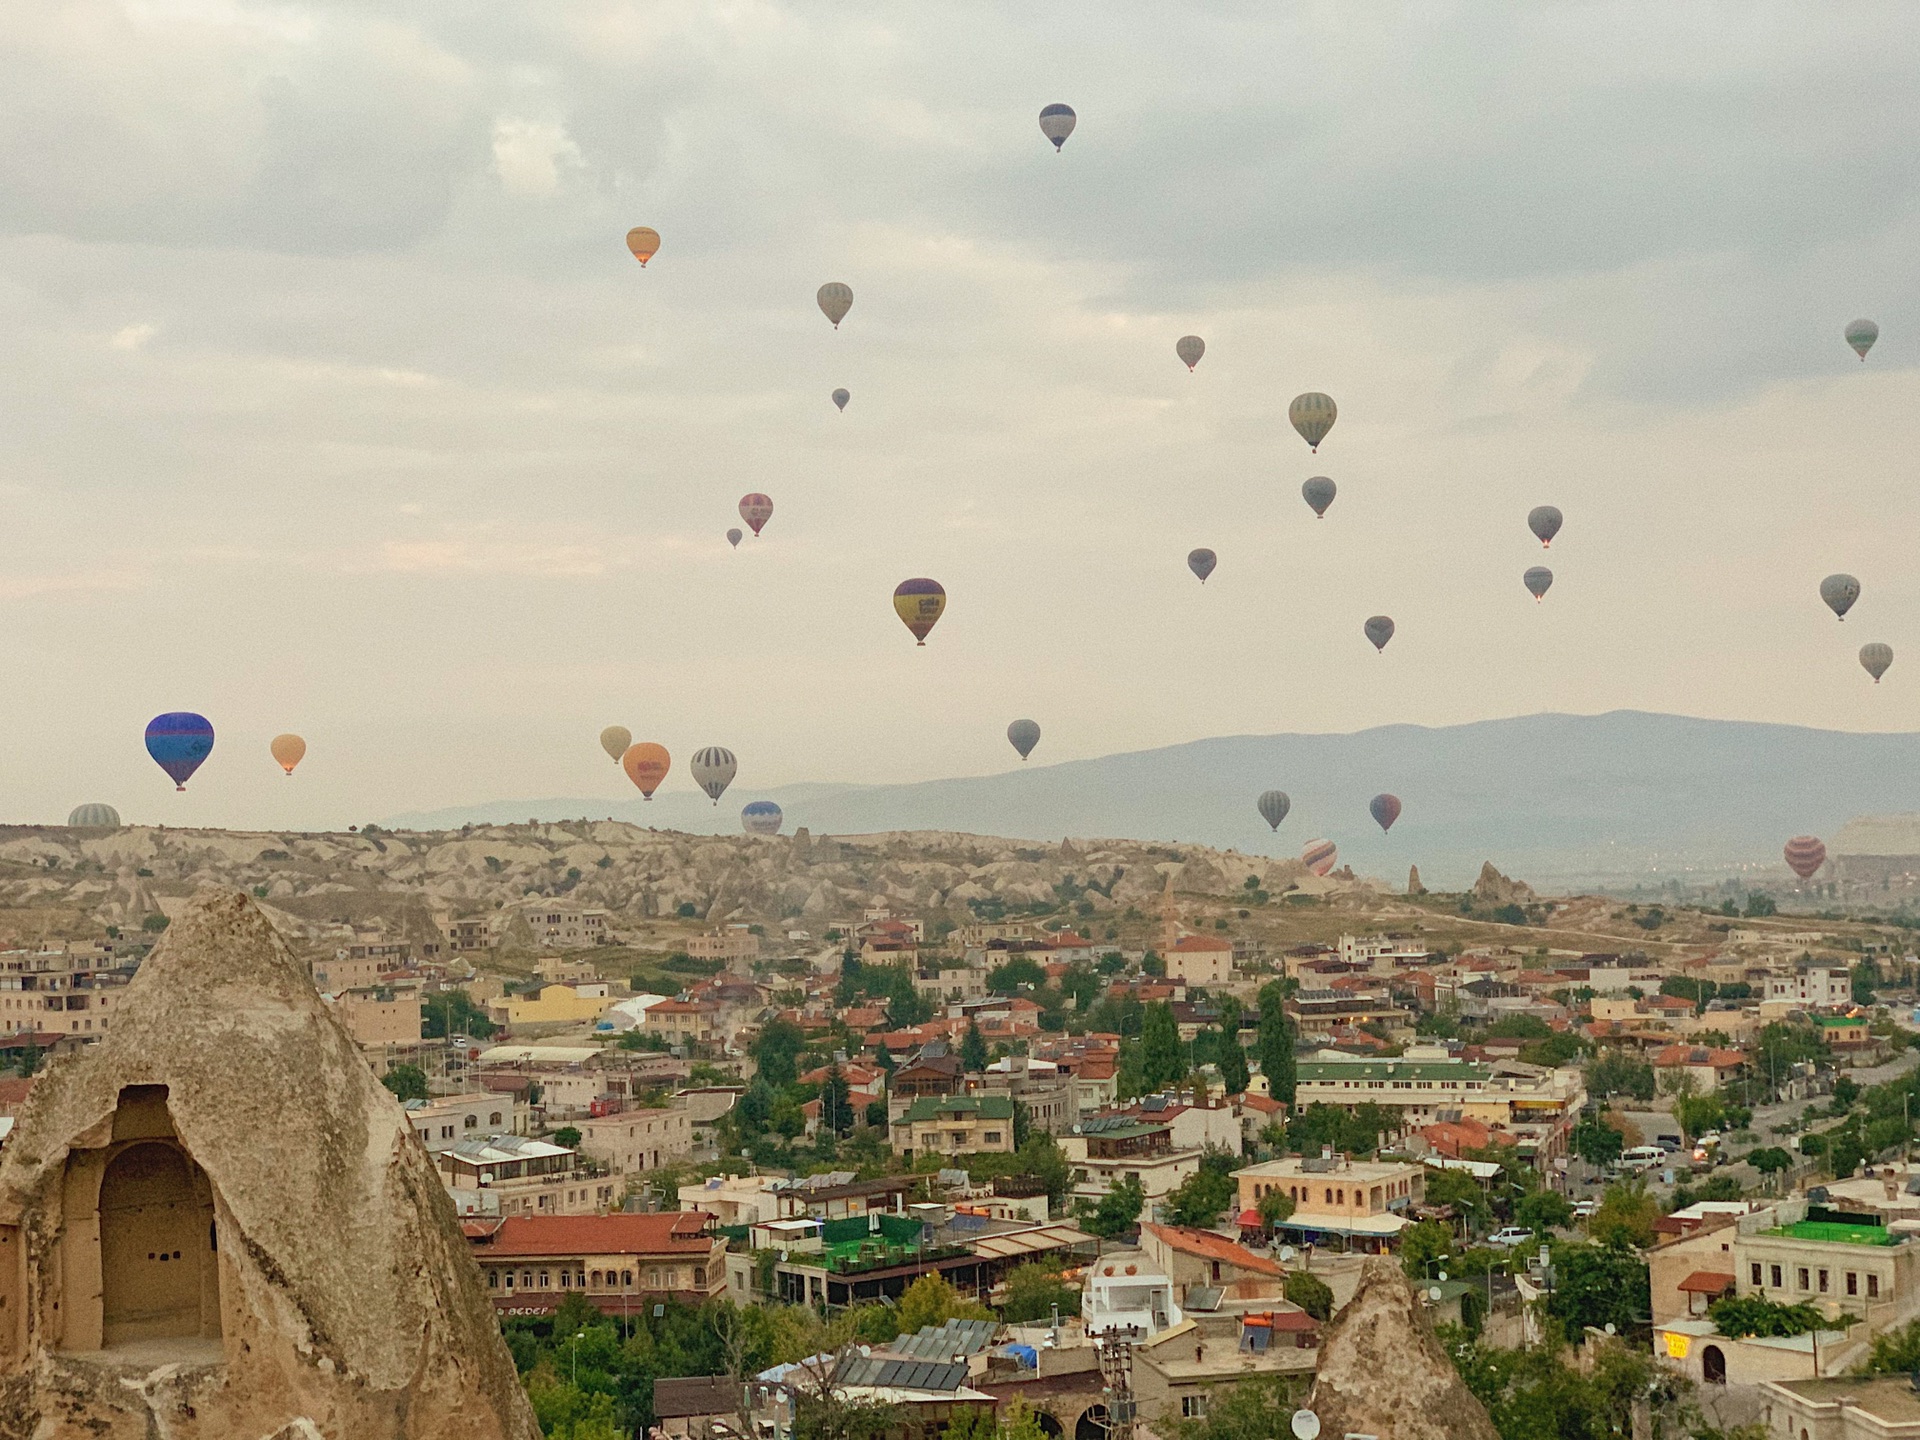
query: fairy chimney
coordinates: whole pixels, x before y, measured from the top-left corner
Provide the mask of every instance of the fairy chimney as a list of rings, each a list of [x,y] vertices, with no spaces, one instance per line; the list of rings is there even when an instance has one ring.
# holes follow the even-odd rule
[[[380,1085],[293,955],[244,893],[209,888],[196,896],[134,978],[104,1040],[53,1062],[36,1086],[0,1163],[0,1440],[439,1440],[537,1440],[539,1432],[447,1195],[395,1098]]]

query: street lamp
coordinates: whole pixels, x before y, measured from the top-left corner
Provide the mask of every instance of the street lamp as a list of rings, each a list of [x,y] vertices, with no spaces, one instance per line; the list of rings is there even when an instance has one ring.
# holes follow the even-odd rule
[[[577,1390],[578,1345],[580,1340],[584,1338],[584,1328],[572,1336],[572,1383]]]

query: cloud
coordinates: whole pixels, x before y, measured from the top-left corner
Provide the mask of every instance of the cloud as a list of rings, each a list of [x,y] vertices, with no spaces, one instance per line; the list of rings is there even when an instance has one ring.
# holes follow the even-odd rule
[[[581,153],[560,124],[504,117],[495,123],[492,146],[496,173],[507,192],[530,197],[552,196],[560,187],[563,171],[580,168]]]
[[[114,349],[129,351],[141,349],[157,332],[157,327],[151,324],[139,323],[127,325],[116,332],[109,342]]]

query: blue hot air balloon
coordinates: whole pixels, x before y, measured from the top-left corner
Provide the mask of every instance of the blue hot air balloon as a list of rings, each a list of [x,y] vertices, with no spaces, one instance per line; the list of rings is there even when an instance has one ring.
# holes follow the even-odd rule
[[[762,800],[748,803],[742,810],[742,828],[748,833],[760,835],[774,835],[779,833],[783,820],[783,812],[775,802]]]
[[[210,754],[215,738],[214,729],[205,717],[191,712],[170,712],[156,717],[146,726],[145,743],[151,758],[175,781],[177,790],[185,790],[185,784]]]

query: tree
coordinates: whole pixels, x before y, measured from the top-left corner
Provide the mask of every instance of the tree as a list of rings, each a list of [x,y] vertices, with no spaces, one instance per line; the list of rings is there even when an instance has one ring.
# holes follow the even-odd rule
[[[1325,1322],[1332,1318],[1333,1294],[1330,1287],[1316,1276],[1304,1271],[1293,1271],[1288,1273],[1285,1283],[1285,1299],[1299,1306],[1315,1319]]]
[[[1758,918],[1771,917],[1777,913],[1777,906],[1772,898],[1760,892],[1749,892],[1743,913],[1746,918]]]
[[[1230,1176],[1221,1174],[1203,1165],[1166,1197],[1165,1212],[1170,1222],[1176,1225],[1202,1229],[1211,1227],[1234,1200],[1235,1184]]]
[[[932,1018],[935,1008],[931,998],[916,990],[912,968],[904,965],[887,967],[887,982],[885,1010],[888,1023],[896,1030],[923,1023]]]
[[[1654,1222],[1659,1216],[1658,1206],[1642,1178],[1636,1177],[1608,1186],[1588,1225],[1589,1235],[1599,1244],[1617,1247],[1651,1245],[1654,1237]]]
[[[1288,1220],[1296,1208],[1296,1201],[1275,1186],[1268,1189],[1256,1202],[1256,1210],[1266,1228],[1271,1230]]]
[[[1708,1306],[1708,1315],[1722,1334],[1734,1338],[1757,1337],[1788,1337],[1808,1333],[1824,1327],[1828,1322],[1819,1309],[1810,1303],[1781,1304],[1759,1296],[1727,1296],[1713,1302]]]
[[[1203,1419],[1181,1420],[1172,1408],[1164,1421],[1154,1426],[1155,1432],[1179,1440],[1278,1440],[1296,1433],[1289,1427],[1294,1410],[1304,1399],[1304,1387],[1281,1375],[1254,1376],[1212,1389]]]
[[[989,1063],[988,1047],[976,1021],[970,1018],[960,1048],[960,1056],[965,1070],[970,1073],[983,1072]]]
[[[1027,1145],[1032,1134],[1031,1110],[1024,1102],[1016,1099],[1013,1105],[1012,1128],[1012,1136],[1015,1152],[1019,1151]]]
[[[1599,1100],[1618,1095],[1649,1102],[1655,1094],[1655,1080],[1652,1068],[1645,1060],[1616,1049],[1607,1049],[1594,1057],[1585,1068],[1588,1091]]]
[[[1027,954],[1014,954],[988,972],[986,984],[992,994],[1015,995],[1021,986],[1040,987],[1046,984],[1047,974],[1044,966]]]
[[[843,1137],[852,1133],[855,1118],[849,1083],[837,1059],[830,1064],[821,1089],[821,1124],[834,1136]]]
[[[976,1303],[965,1299],[939,1274],[928,1274],[918,1278],[903,1294],[896,1308],[900,1334],[910,1335],[928,1326],[940,1326],[950,1319],[993,1319],[992,1314]]]
[[[1887,1331],[1874,1338],[1864,1369],[1870,1373],[1911,1374],[1920,1370],[1920,1321],[1914,1321]]]
[[[1144,1190],[1137,1175],[1129,1174],[1096,1202],[1080,1201],[1078,1207],[1081,1226],[1086,1232],[1102,1240],[1112,1239],[1132,1227],[1137,1221],[1145,1200]]]
[[[582,1134],[576,1127],[564,1126],[554,1132],[552,1137],[553,1143],[570,1149],[577,1149],[582,1139]]]
[[[407,1063],[393,1065],[382,1078],[382,1083],[401,1101],[417,1100],[424,1101],[429,1098],[428,1080],[426,1074],[418,1065]]]
[[[774,1020],[766,1025],[752,1047],[758,1077],[777,1090],[793,1085],[797,1079],[797,1058],[805,1044],[804,1036],[797,1026],[788,1021]]]
[[[1291,1105],[1295,1100],[1296,1072],[1293,1029],[1285,1010],[1286,990],[1282,982],[1274,981],[1259,991],[1258,1054],[1270,1097]]]
[[[1240,1045],[1241,1008],[1237,1000],[1226,996],[1221,1001],[1221,1017],[1217,1045],[1218,1061],[1224,1092],[1228,1096],[1244,1094],[1250,1077],[1245,1052]]]
[[[1763,1175],[1769,1177],[1792,1168],[1793,1160],[1789,1152],[1779,1147],[1763,1147],[1749,1152],[1745,1158],[1747,1163]]]
[[[1562,1323],[1569,1335],[1577,1337],[1586,1326],[1601,1329],[1611,1322],[1621,1334],[1646,1325],[1651,1312],[1649,1271],[1644,1261],[1626,1247],[1608,1244],[1566,1244],[1553,1247],[1555,1278],[1549,1298],[1549,1312]]]
[[[428,1038],[444,1038],[451,1034],[461,1034],[483,1039],[493,1036],[497,1028],[465,989],[453,988],[429,997],[425,1005],[423,1034]]]
[[[1188,1067],[1183,1054],[1177,1024],[1167,1002],[1155,1002],[1146,1006],[1141,1047],[1144,1070],[1144,1081],[1148,1091],[1155,1091],[1178,1082],[1187,1072]]]
[[[1576,1124],[1571,1136],[1571,1143],[1577,1154],[1590,1165],[1604,1167],[1618,1160],[1624,1149],[1624,1141],[1620,1132],[1599,1117],[1584,1118]]]
[[[1431,1277],[1451,1259],[1453,1254],[1453,1237],[1449,1229],[1438,1221],[1424,1220],[1405,1227],[1401,1232],[1401,1258],[1405,1273],[1416,1281]]]
[[[1425,1201],[1428,1206],[1449,1206],[1472,1229],[1484,1229],[1491,1218],[1491,1210],[1487,1196],[1473,1176],[1465,1171],[1453,1169],[1429,1170],[1426,1182]]]
[[[1541,1190],[1524,1196],[1515,1204],[1513,1212],[1515,1223],[1524,1226],[1543,1238],[1552,1230],[1570,1225],[1574,1217],[1573,1206],[1565,1196],[1555,1191]]]
[[[1001,1317],[1007,1324],[1050,1319],[1055,1305],[1062,1316],[1078,1315],[1080,1302],[1080,1288],[1067,1285],[1061,1278],[1058,1268],[1042,1264],[1023,1264],[1012,1270],[1006,1278],[1006,1295],[1001,1307]]]

